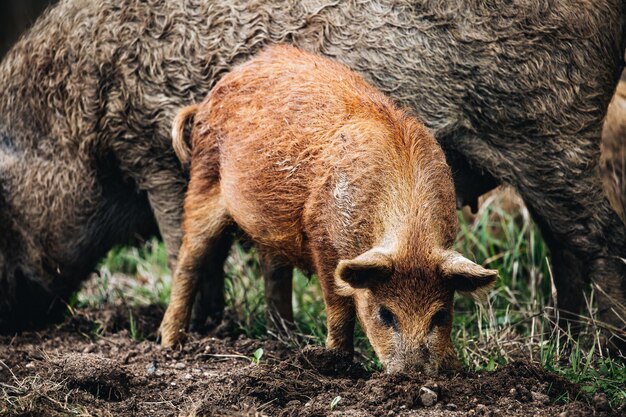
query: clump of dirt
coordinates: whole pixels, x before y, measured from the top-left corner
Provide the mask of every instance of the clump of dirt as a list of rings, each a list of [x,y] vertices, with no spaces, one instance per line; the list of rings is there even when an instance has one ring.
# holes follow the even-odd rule
[[[53,360],[51,364],[56,365],[60,381],[64,381],[70,388],[77,388],[91,393],[95,397],[107,401],[120,401],[124,399],[128,396],[128,376],[123,368],[122,368],[113,360],[87,353],[65,355]]]
[[[130,330],[132,326],[138,338],[156,340],[158,325],[163,316],[165,310],[162,306],[156,305],[142,306],[130,308],[125,305],[119,305],[98,309],[82,309],[71,316],[58,326],[58,330],[65,332],[75,332],[87,335],[94,334],[115,334],[123,331]]]
[[[590,399],[575,385],[528,362],[515,362],[489,373],[457,373],[434,377],[367,372],[363,367],[344,354],[317,347],[309,347],[296,351],[279,342],[271,340],[251,340],[235,333],[220,338],[191,336],[183,348],[176,350],[163,349],[153,340],[163,311],[158,307],[134,309],[119,306],[106,308],[78,310],[62,324],[40,331],[0,337],[0,415],[65,415],[73,413],[84,415],[221,416],[415,416],[524,416],[528,415],[573,417],[590,415],[599,416],[619,415],[625,410],[611,410],[602,393]],[[258,348],[265,350],[260,362],[251,359]],[[132,336],[129,330],[131,316],[135,327]]]
[[[351,355],[341,351],[331,350],[318,346],[307,346],[297,353],[296,360],[304,369],[311,369],[323,375],[332,376],[343,376],[353,378],[366,378],[367,372],[362,365],[354,361]]]

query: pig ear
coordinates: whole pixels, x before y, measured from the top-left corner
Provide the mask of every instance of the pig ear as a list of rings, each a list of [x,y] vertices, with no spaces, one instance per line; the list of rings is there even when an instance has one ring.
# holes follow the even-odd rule
[[[498,270],[487,269],[471,261],[455,251],[450,250],[444,252],[442,257],[441,270],[443,278],[448,280],[456,291],[472,293],[472,292],[488,290],[490,286],[494,283],[498,275]]]
[[[336,269],[335,274],[336,284],[341,295],[351,295],[355,289],[369,288],[374,284],[388,279],[393,274],[393,262],[390,257],[380,252],[371,250],[351,260],[341,260]]]

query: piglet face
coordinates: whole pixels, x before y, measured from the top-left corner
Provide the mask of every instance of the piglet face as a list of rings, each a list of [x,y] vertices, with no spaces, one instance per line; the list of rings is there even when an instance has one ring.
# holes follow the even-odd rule
[[[498,272],[483,268],[453,251],[442,251],[436,254],[433,262],[424,262],[423,266],[406,268],[412,263],[394,261],[393,256],[373,249],[354,259],[342,261],[338,265],[335,276],[339,294],[353,297],[359,319],[376,353],[388,372],[421,372],[433,375],[442,369],[455,367],[458,362],[451,340],[454,291],[471,292],[486,290],[495,280]]]

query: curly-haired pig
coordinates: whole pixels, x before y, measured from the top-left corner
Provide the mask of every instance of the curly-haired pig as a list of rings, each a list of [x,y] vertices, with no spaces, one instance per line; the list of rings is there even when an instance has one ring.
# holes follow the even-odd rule
[[[496,271],[484,269],[451,249],[458,229],[452,178],[441,148],[429,131],[347,67],[289,46],[270,47],[224,76],[201,104],[182,109],[174,125],[174,148],[183,163],[190,159],[190,180],[184,203],[183,239],[173,283],[171,300],[161,326],[162,343],[168,347],[179,342],[188,323],[200,273],[228,225],[234,222],[266,253],[288,265],[293,265],[318,274],[327,312],[327,347],[351,351],[356,314],[383,365],[390,371],[419,369],[430,373],[456,359],[450,337],[454,291],[472,292],[490,285],[496,277]],[[193,116],[190,152],[184,138],[184,125]]]

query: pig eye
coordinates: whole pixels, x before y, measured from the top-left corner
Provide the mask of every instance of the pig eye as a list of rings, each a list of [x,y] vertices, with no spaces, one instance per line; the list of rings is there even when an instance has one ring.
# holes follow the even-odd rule
[[[382,305],[379,309],[379,317],[384,326],[396,328],[397,324],[396,319],[393,313],[387,308],[383,306]]]
[[[440,309],[432,318],[430,327],[431,331],[436,327],[443,326],[448,323],[449,318],[449,314],[447,310],[445,309]]]

